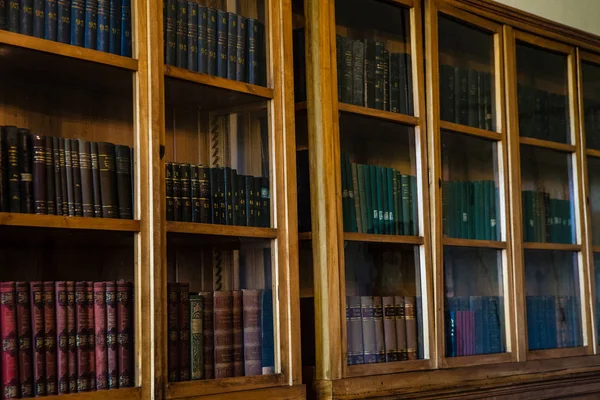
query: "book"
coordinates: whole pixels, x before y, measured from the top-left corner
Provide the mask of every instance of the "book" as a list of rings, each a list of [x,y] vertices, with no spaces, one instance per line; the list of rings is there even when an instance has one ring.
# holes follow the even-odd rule
[[[170,382],[176,382],[180,381],[179,352],[180,341],[179,334],[180,330],[179,325],[180,321],[179,314],[179,308],[180,288],[177,283],[168,283],[167,288],[168,302],[167,307],[168,323],[167,327],[168,331],[168,378]]]
[[[33,5],[32,12],[33,16],[32,25],[32,36],[40,38],[44,38],[45,8],[45,0],[33,0]]]
[[[131,8],[131,0],[122,0],[121,11],[121,23],[120,42],[120,46],[121,50],[120,55],[127,57],[132,57],[132,31]]]
[[[212,292],[201,292],[200,294],[204,300],[203,331],[203,342],[204,376],[205,379],[215,379],[215,370],[214,359],[215,361],[214,346],[214,297]]]
[[[107,358],[108,374],[107,378],[108,382],[108,388],[111,389],[119,388],[119,366],[118,343],[118,329],[117,292],[116,283],[111,281],[107,281],[105,294],[106,298],[106,336]]]
[[[205,166],[198,166],[199,178],[199,191],[200,213],[200,217],[198,222],[204,223],[208,223],[212,221],[211,214],[211,197],[210,174],[210,168]]]
[[[174,221],[182,221],[182,191],[181,168],[181,164],[173,163],[173,176],[172,174],[173,182],[173,211]]]
[[[395,305],[393,296],[382,296],[383,314],[383,323],[385,347],[385,362],[393,362],[398,361],[396,325],[396,316]]]
[[[33,357],[32,361],[33,383],[33,388],[35,396],[46,396],[46,380],[45,337],[44,296],[42,282],[35,281],[30,283],[30,293],[32,332],[32,341]]]
[[[93,185],[93,177],[91,159],[91,153],[90,142],[83,139],[78,139],[78,157],[80,174],[82,199],[82,215],[85,217],[95,217],[95,215]]]
[[[175,221],[174,204],[174,183],[173,176],[174,168],[173,163],[167,162],[165,165],[165,170],[166,176],[165,180],[166,188],[166,217],[167,221]]]
[[[109,53],[117,55],[121,55],[121,46],[122,4],[122,0],[110,0],[109,11]]]
[[[133,321],[133,283],[119,281],[116,283],[117,303],[117,328],[118,334],[117,338],[118,350],[118,382],[119,388],[133,387],[134,383],[134,364]]]
[[[242,315],[243,311],[243,293],[239,290],[233,290],[233,308],[232,315],[233,337],[233,376],[244,376],[244,344],[243,319]]]
[[[275,365],[274,346],[275,348],[274,333],[273,304],[272,291],[268,289],[261,292],[261,339],[262,361],[261,363],[263,375],[273,374],[275,369]]]
[[[361,306],[362,330],[363,346],[364,364],[377,363],[377,352],[376,331],[374,313],[373,296],[361,296]]]
[[[247,69],[247,82],[251,84],[259,84],[259,70],[258,72],[259,64],[259,51],[258,47],[260,46],[258,35],[259,26],[259,21],[253,18],[249,18],[246,20],[247,42],[247,57],[246,61]]]
[[[8,184],[8,153],[6,139],[6,131],[5,127],[0,127],[0,212],[6,212],[10,211],[9,203]]]
[[[219,10],[217,10],[216,15],[216,76],[224,78],[228,78],[228,57],[227,59],[228,51],[228,19],[227,12]]]
[[[78,139],[70,139],[71,145],[71,161],[73,189],[73,198],[74,216],[83,216],[83,199],[82,180],[80,160],[78,148]]]
[[[4,127],[6,135],[7,163],[8,179],[8,202],[7,206],[8,211],[15,213],[21,212],[21,201],[20,178],[20,160],[18,148],[19,137],[17,127],[11,126]]]
[[[44,323],[44,337],[46,384],[46,395],[58,395],[58,388],[57,351],[57,344],[56,339],[57,335],[56,322],[55,283],[50,281],[45,281],[43,284]]]
[[[261,291],[258,290],[242,289],[243,313],[243,336],[244,368],[245,376],[254,376],[262,374],[262,360],[261,337]]]
[[[105,52],[109,52],[110,48],[109,46],[110,36],[110,27],[109,23],[110,19],[110,0],[98,0],[97,13],[97,28],[96,39],[97,37],[96,48],[97,50]],[[167,53],[165,50],[165,58]],[[166,14],[164,18],[167,18]]]
[[[85,32],[85,14],[86,0],[71,0],[71,13],[70,20],[71,24],[70,31],[70,44],[73,45],[82,47],[84,46]]]
[[[72,211],[72,190],[71,192],[68,185],[72,183],[71,178],[72,170],[70,167],[70,153],[69,156],[69,169],[67,172],[66,147],[67,142],[69,142],[69,150],[70,148],[70,141],[67,141],[63,138],[58,138],[59,156],[60,184],[60,191],[62,199],[62,215],[66,216],[70,216]],[[71,193],[71,203],[69,203],[69,193]],[[57,189],[58,192],[58,186]]]
[[[32,36],[33,34],[33,12],[34,0],[20,0],[20,21],[19,25],[20,29],[20,33],[25,35]]]
[[[18,347],[19,383],[19,392],[22,398],[34,396],[33,377],[31,368],[33,359],[32,348],[32,335],[30,287],[29,282],[15,282],[16,308],[16,315]]]
[[[133,219],[132,195],[133,195],[131,188],[132,186],[132,177],[130,148],[127,146],[115,145],[116,177],[119,218],[124,219]]]
[[[231,291],[218,291],[213,293],[214,303],[214,374],[216,379],[234,377],[233,366],[233,296]]]
[[[71,281],[66,281],[67,293],[67,320],[68,342],[68,373],[69,393],[73,393],[77,392],[78,385],[77,350],[77,336],[76,315],[75,282]]]
[[[206,74],[208,71],[208,44],[207,40],[208,38],[207,34],[208,18],[208,11],[206,6],[198,4],[198,44],[197,42],[198,50],[198,72]]]
[[[90,390],[90,383],[89,379],[90,367],[90,355],[88,343],[88,328],[90,324],[89,318],[87,300],[87,284],[83,281],[77,281],[75,284],[75,304],[76,338],[77,360],[77,392],[85,392]]]
[[[69,342],[68,319],[68,290],[66,281],[57,281],[55,284],[55,303],[56,311],[57,359],[57,388],[58,394],[64,394],[69,393]]]
[[[377,363],[386,362],[386,351],[384,333],[384,314],[382,299],[380,296],[373,296],[373,308],[375,328],[376,356]]]
[[[246,81],[246,49],[247,35],[246,18],[240,15],[237,15],[237,21],[236,44],[236,67],[235,78],[237,81],[244,82]]]
[[[0,333],[3,345],[1,351],[2,377],[1,384],[3,397],[8,399],[13,398],[18,398],[20,394],[18,343],[17,301],[14,282],[0,282],[0,315],[2,322],[0,325]]]
[[[342,103],[353,104],[353,42],[350,38],[342,37],[341,40],[341,63],[337,68],[338,72],[341,76],[340,87],[338,88],[340,100]]]
[[[46,172],[46,195],[47,211],[49,215],[57,215],[56,191],[55,172],[55,166],[53,157],[54,155],[54,138],[47,135],[44,139],[44,153]]]
[[[347,296],[347,311],[346,315],[347,321],[347,365],[363,364],[363,337],[361,311],[361,300],[360,296]]]
[[[184,0],[176,0],[177,13],[176,20],[176,61],[175,65],[180,68],[187,68],[187,2]]]
[[[96,390],[96,370],[95,347],[94,312],[94,290],[92,281],[85,281],[85,294],[86,298],[85,309],[87,324],[86,330],[87,340],[88,364],[88,372],[89,388],[91,391]]]
[[[198,294],[190,294],[190,378],[192,380],[204,379],[203,325],[204,311],[204,298]]]
[[[189,340],[190,326],[190,313],[189,290],[189,283],[179,283],[179,288],[178,292],[179,296],[178,303],[179,333],[179,344],[178,348],[179,354],[179,381],[186,381],[190,380],[190,344]]]
[[[43,215],[47,214],[47,204],[46,199],[47,195],[46,190],[46,170],[45,139],[43,136],[37,135],[32,135],[31,139],[32,151],[32,168],[34,213]]]
[[[84,33],[84,44],[86,48],[92,49],[96,49],[97,45],[98,4],[98,0],[85,0],[85,17],[84,22],[85,26]]]
[[[106,307],[106,282],[93,282],[93,293],[94,297],[93,301],[94,313],[95,355],[96,387],[97,390],[103,390],[108,389],[108,365],[107,361],[106,322],[107,318]]]
[[[229,79],[236,80],[237,62],[237,15],[231,12],[227,12],[227,46],[226,50],[227,64],[227,70],[226,77]]]
[[[116,164],[115,153],[115,144],[104,142],[98,142],[98,157],[100,184],[100,188],[102,204],[102,218],[119,218],[119,205],[118,201]]]
[[[8,22],[7,25],[8,31],[16,33],[20,33],[20,11],[21,5],[19,0],[8,0],[7,5],[7,18]]]
[[[94,208],[94,215],[97,219],[102,217],[102,198],[100,180],[100,173],[98,151],[98,144],[95,142],[90,142],[90,153],[91,159],[92,179],[93,200]]]
[[[20,206],[21,212],[30,214],[34,212],[33,195],[33,185],[31,159],[31,147],[29,130],[24,128],[18,128],[18,155],[19,159],[18,163],[19,167]]]
[[[207,60],[207,73],[210,75],[217,75],[217,10],[208,7],[207,12],[207,51],[208,55]]]
[[[57,0],[57,36],[56,40],[61,43],[70,43],[71,31],[71,0]]]
[[[176,23],[177,19],[177,4],[176,0],[166,0],[166,11],[163,17],[165,20],[165,64],[170,65],[176,65],[177,51],[177,27]]]
[[[198,72],[198,63],[199,59],[198,54],[198,24],[199,20],[198,15],[198,4],[194,2],[187,2],[187,69]]]
[[[408,360],[406,329],[406,321],[405,304],[403,296],[394,296],[395,327],[396,337],[396,357],[398,361],[403,361]]]

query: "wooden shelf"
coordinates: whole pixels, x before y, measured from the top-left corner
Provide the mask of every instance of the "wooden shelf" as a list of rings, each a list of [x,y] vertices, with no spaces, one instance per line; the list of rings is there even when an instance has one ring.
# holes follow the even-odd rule
[[[344,240],[347,241],[368,242],[381,243],[392,243],[405,244],[420,245],[424,243],[423,237],[415,236],[388,235],[382,234],[368,234],[362,233],[344,232]]]
[[[440,129],[455,132],[471,135],[487,139],[496,140],[502,140],[502,134],[496,132],[464,125],[446,121],[440,121]]]
[[[553,358],[558,358],[575,357],[589,355],[594,354],[587,349],[589,348],[581,346],[583,347],[556,348],[555,349],[533,350],[528,351],[527,356],[527,360],[537,360]]]
[[[519,141],[521,145],[527,145],[549,149],[564,152],[572,153],[576,151],[576,147],[573,145],[555,142],[538,139],[534,138],[524,137],[520,137]]]
[[[412,371],[418,371],[432,369],[432,360],[412,360],[410,361],[405,361],[370,364],[354,365],[348,365],[346,368],[346,372],[345,377],[348,378],[397,373]]]
[[[473,366],[481,365],[486,364],[493,364],[508,363],[512,362],[512,354],[508,353],[497,353],[495,354],[485,354],[468,356],[450,357],[445,357],[443,360],[443,365],[446,367],[453,368]]]
[[[273,387],[281,386],[285,384],[283,374],[274,374],[268,375],[229,378],[214,380],[200,380],[168,383],[166,391],[166,399],[178,399],[204,395],[213,395],[227,392],[228,397],[231,392],[235,392]]]
[[[312,239],[312,232],[300,232],[298,235],[298,240],[303,241],[313,240]]]
[[[139,232],[140,228],[140,221],[136,220],[101,218],[71,217],[48,215],[42,215],[15,213],[0,213],[0,226],[28,227],[49,228],[87,230],[106,231]]]
[[[553,243],[524,242],[522,247],[527,250],[538,250],[559,251],[581,251],[581,245],[575,244]]]
[[[587,155],[593,157],[600,158],[600,150],[592,149],[587,149],[586,152]]]
[[[77,393],[53,396],[44,396],[44,399],[53,400],[126,400],[141,399],[141,388],[136,387],[134,388],[128,388],[107,390],[93,391],[81,393]]]
[[[179,222],[167,221],[167,232],[172,233],[177,233],[199,235],[212,235],[219,236],[242,237],[250,238],[271,239],[277,238],[277,230],[273,228],[266,228],[212,224],[199,223]]]
[[[419,118],[412,116],[386,111],[366,107],[353,105],[339,102],[338,104],[338,108],[341,112],[371,117],[393,122],[396,122],[412,126],[417,126],[419,123]]]
[[[443,237],[443,246],[470,247],[486,248],[499,249],[506,249],[506,243],[501,241],[481,240],[469,239],[455,238]]]

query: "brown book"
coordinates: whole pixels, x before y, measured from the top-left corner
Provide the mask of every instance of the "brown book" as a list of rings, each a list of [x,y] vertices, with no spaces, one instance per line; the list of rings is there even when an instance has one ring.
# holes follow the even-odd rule
[[[243,308],[243,299],[241,291],[233,291],[233,311],[232,315],[233,333],[233,360],[234,376],[244,376],[244,343],[243,320],[242,312]]]
[[[122,219],[132,219],[132,194],[131,192],[132,184],[130,150],[129,146],[117,145],[115,147],[116,169],[119,217]]]
[[[87,334],[87,345],[89,368],[88,375],[90,390],[96,390],[96,383],[95,340],[94,317],[94,306],[93,281],[86,281],[86,312],[87,326],[86,330]]]
[[[96,142],[90,142],[90,151],[92,171],[92,183],[94,202],[94,213],[95,217],[100,218],[102,217],[102,201],[101,196],[99,168],[98,151],[98,146]]]
[[[133,330],[133,304],[134,300],[133,293],[133,282],[117,282],[117,321],[118,335],[117,339],[118,345],[118,366],[119,388],[133,387],[134,383]]]
[[[19,356],[19,375],[20,393],[21,397],[34,397],[33,386],[32,362],[31,305],[29,286],[29,282],[16,282],[17,327]]]
[[[179,335],[179,296],[179,284],[171,282],[167,284],[168,298],[167,310],[168,318],[168,378],[170,382],[178,382],[180,379],[179,356],[179,346],[180,342]]]
[[[77,392],[85,392],[90,390],[89,373],[89,357],[88,334],[87,330],[89,325],[87,307],[87,283],[84,281],[76,281],[75,286],[76,318],[76,332],[77,360]]]
[[[116,283],[111,281],[106,281],[106,311],[107,315],[106,326],[107,362],[108,368],[108,389],[114,389],[119,387],[118,347],[117,340],[118,329],[117,326],[117,302]]]
[[[77,337],[76,314],[75,287],[75,281],[66,281],[67,291],[67,320],[68,342],[68,371],[69,393],[77,393],[77,379],[78,375],[77,356]],[[66,200],[65,202],[62,204],[66,204]]]
[[[82,181],[80,161],[79,150],[79,146],[78,139],[65,139],[70,140],[71,144],[71,164],[72,172],[73,192],[73,196],[74,210],[75,216],[83,216],[82,197]]]
[[[67,282],[63,281],[58,281],[55,285],[56,324],[57,340],[57,354],[58,394],[66,394],[70,392],[69,387],[69,342],[68,319],[68,295]]]
[[[62,215],[66,216],[71,215],[70,212],[74,210],[72,210],[72,201],[69,195],[70,190],[69,188],[72,178],[67,175],[67,173],[72,173],[70,165],[70,156],[68,163],[69,167],[67,170],[66,143],[65,139],[61,137],[62,138],[58,138],[59,144],[59,161],[60,173],[61,177],[60,179],[61,185],[60,189],[62,200]],[[69,146],[70,149],[70,143]]]
[[[105,218],[119,218],[119,212],[117,186],[117,184],[115,150],[115,144],[103,142],[97,142],[100,183],[100,189],[102,201],[102,216]]]
[[[189,283],[179,283],[179,298],[178,307],[179,329],[179,375],[180,381],[190,381],[190,322]]]
[[[386,356],[384,334],[383,313],[383,309],[382,298],[379,296],[373,296],[373,307],[375,327],[375,339],[377,350],[377,362],[386,362]]]
[[[82,204],[82,212],[84,217],[95,217],[93,185],[91,153],[90,143],[86,140],[82,139],[78,139],[78,144],[79,162],[81,178]]]
[[[45,349],[44,296],[42,282],[36,281],[30,283],[30,294],[32,310],[31,317],[32,323],[33,345],[33,383],[35,396],[46,396],[46,372]]]
[[[395,312],[396,334],[396,338],[397,342],[396,347],[397,351],[397,355],[396,357],[398,361],[403,361],[407,360],[406,341],[406,324],[405,309],[404,298],[401,296],[394,296]]]
[[[231,291],[218,291],[214,293],[214,351],[215,379],[233,377],[233,296]]]
[[[106,282],[94,282],[93,287],[93,291],[94,299],[93,303],[94,307],[94,323],[95,345],[95,358],[96,386],[97,390],[103,390],[108,389],[108,369],[107,358],[106,335]]]
[[[1,386],[3,399],[8,399],[19,398],[20,392],[18,350],[18,334],[17,311],[17,304],[15,286],[15,282],[0,282],[0,335],[2,343],[1,359],[2,373]]]
[[[58,375],[57,364],[57,346],[56,339],[57,335],[56,324],[55,283],[52,281],[45,281],[43,285],[44,311],[44,324],[46,373],[46,394],[50,396],[58,394],[58,386],[57,379]]]
[[[383,310],[383,322],[385,342],[385,362],[392,362],[397,361],[397,346],[396,325],[394,296],[382,296]]]
[[[214,301],[212,292],[201,292],[200,294],[204,300],[203,331],[203,339],[204,371],[205,379],[215,379],[214,362]]]
[[[45,137],[40,135],[31,135],[32,155],[33,160],[32,165],[33,194],[34,208],[34,213],[43,215],[48,214],[46,195],[47,197],[46,188],[46,182]]]
[[[405,305],[406,327],[407,358],[409,360],[417,360],[417,348],[418,344],[417,331],[417,322],[415,316],[415,308],[416,300],[414,296],[405,296],[404,301]]]
[[[56,212],[57,215],[63,215],[63,208],[62,185],[62,180],[60,164],[60,141],[58,137],[52,137],[53,154],[52,161],[53,165],[54,181],[54,197]]]
[[[251,376],[262,375],[261,323],[261,290],[250,290],[246,289],[242,290],[243,298],[243,336],[244,368],[245,376]]]
[[[45,151],[46,175],[46,191],[47,213],[50,215],[56,215],[56,195],[55,176],[53,156],[54,155],[53,148],[53,137],[46,135],[44,147]]]

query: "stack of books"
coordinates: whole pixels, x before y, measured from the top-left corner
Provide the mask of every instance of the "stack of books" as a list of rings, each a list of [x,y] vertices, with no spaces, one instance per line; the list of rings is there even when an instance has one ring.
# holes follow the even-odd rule
[[[582,340],[579,299],[575,296],[549,296],[526,296],[527,313],[528,345],[530,350],[583,346]]]
[[[132,45],[131,0],[56,0],[52,1],[28,0],[6,0],[0,9],[0,29],[45,39],[101,51],[128,57],[132,57]]]
[[[165,51],[165,64],[171,65],[197,72],[248,83],[266,86],[266,64],[265,25],[258,20],[200,5],[196,1],[174,0],[163,0]]]
[[[75,282],[71,281],[37,282],[0,282],[0,332],[3,343],[1,358],[3,398],[24,398],[130,387],[135,385],[134,379],[133,284],[129,282]]]
[[[589,98],[584,98],[583,104],[584,108],[584,119],[586,138],[586,147],[593,149],[600,149],[600,101]]]
[[[569,117],[568,118],[569,108],[568,97],[563,94],[552,93],[525,85],[519,84],[517,94],[518,98],[519,128],[520,136],[564,143],[568,141],[567,138],[570,130],[568,125]]]
[[[132,149],[126,146],[103,142],[89,142],[83,139],[73,139],[32,134],[28,129],[11,126],[2,126],[0,130],[0,211],[5,212],[124,219],[132,219],[133,178],[132,180],[133,158]]]
[[[571,201],[551,198],[549,194],[545,192],[528,190],[522,191],[523,211],[523,230],[525,242],[552,243],[573,243],[573,234],[572,230],[573,224],[571,212]]]
[[[168,283],[168,373],[170,382],[273,374],[275,370],[274,351],[273,301],[271,290],[242,290],[189,293],[189,283]]]

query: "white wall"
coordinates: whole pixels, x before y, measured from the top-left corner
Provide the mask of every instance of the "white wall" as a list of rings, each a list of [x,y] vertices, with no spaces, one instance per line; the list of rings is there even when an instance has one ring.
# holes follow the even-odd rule
[[[499,2],[557,22],[595,34],[600,36],[600,0],[495,0]]]

